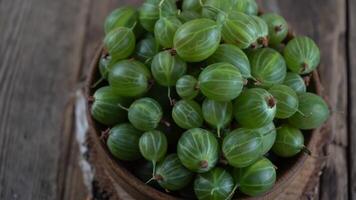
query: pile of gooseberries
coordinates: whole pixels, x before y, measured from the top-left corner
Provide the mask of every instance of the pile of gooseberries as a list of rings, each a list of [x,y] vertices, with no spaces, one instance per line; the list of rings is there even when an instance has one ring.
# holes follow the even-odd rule
[[[278,163],[273,163],[276,156],[280,159],[291,159],[301,153],[310,153],[304,143],[304,136],[310,134],[308,130],[319,128],[329,118],[329,110],[327,105],[304,80],[310,78],[320,61],[319,49],[313,40],[305,36],[288,37],[288,26],[283,17],[274,13],[258,14],[258,8],[255,0],[185,0],[177,2],[173,0],[147,0],[137,9],[131,6],[124,6],[113,11],[105,20],[105,30],[104,49],[98,65],[100,77],[92,86],[95,91],[90,99],[91,114],[103,130],[102,138],[112,156],[128,164],[130,170],[145,183],[159,190],[184,198],[222,200],[240,197],[244,195],[259,196],[267,192],[274,186],[278,171]]]

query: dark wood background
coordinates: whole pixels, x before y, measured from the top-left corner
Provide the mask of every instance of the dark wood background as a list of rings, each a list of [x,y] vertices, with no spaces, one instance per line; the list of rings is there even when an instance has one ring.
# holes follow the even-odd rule
[[[103,37],[103,21],[106,15],[116,7],[127,3],[134,4],[139,1],[108,0],[0,0],[0,199],[46,199],[85,199],[88,195],[78,163],[78,147],[74,137],[72,120],[73,114],[73,102],[76,90],[84,79],[96,47]],[[283,15],[296,33],[310,36],[316,40],[322,51],[322,63],[320,70],[324,91],[332,108],[330,144],[326,150],[329,156],[319,184],[319,198],[325,200],[356,199],[356,51],[356,0],[259,0],[261,7],[267,11],[275,11]]]

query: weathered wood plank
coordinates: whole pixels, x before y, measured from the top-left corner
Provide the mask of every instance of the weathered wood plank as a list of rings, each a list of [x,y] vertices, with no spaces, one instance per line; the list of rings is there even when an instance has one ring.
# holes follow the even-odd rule
[[[310,1],[306,0],[295,1],[289,0],[277,0],[273,1],[260,1],[261,5],[267,10],[274,10],[282,14],[287,20],[290,25],[297,34],[310,36],[319,44],[322,54],[322,60],[319,70],[324,89],[323,93],[328,98],[333,114],[330,120],[331,124],[329,128],[331,129],[331,144],[327,150],[329,157],[326,168],[322,177],[320,192],[321,196],[320,199],[346,199],[348,193],[347,154],[346,149],[348,141],[347,126],[347,116],[345,112],[347,109],[347,75],[345,38],[346,26],[345,22],[346,16],[345,12],[346,8],[345,1],[321,0]]]
[[[38,0],[14,0],[0,2],[0,25],[1,29],[0,40],[0,114],[0,178],[0,199],[59,199],[62,188],[59,184],[63,174],[61,165],[63,161],[60,156],[61,150],[67,146],[63,144],[63,134],[64,114],[75,83],[75,76],[78,65],[77,61],[81,54],[80,46],[77,41],[81,36],[81,26],[83,19],[81,14],[82,6],[86,0],[73,1],[69,0],[56,1]]]
[[[349,73],[349,88],[350,86],[349,95],[349,122],[348,120],[349,125],[350,149],[349,155],[350,166],[349,164],[350,170],[350,177],[349,181],[350,185],[350,194],[349,199],[356,199],[356,140],[356,89],[355,91],[356,85],[356,56],[355,58],[356,52],[356,1],[349,0],[348,3],[348,45]]]

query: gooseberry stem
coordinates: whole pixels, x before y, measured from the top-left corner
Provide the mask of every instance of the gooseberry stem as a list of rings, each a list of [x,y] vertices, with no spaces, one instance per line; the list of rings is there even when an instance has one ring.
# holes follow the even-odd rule
[[[303,145],[301,148],[301,151],[309,155],[310,157],[312,153],[311,152],[307,147]]]
[[[224,200],[228,200],[232,198],[236,191],[239,186],[239,184],[235,184],[234,188],[233,189],[226,199]]]
[[[154,180],[155,180],[156,166],[156,162],[154,161],[152,161],[153,167],[152,176],[153,177],[148,180],[148,182],[147,180],[145,184],[147,184]]]
[[[219,126],[217,129],[218,138],[222,137],[221,136],[221,130]]]
[[[161,0],[158,6],[159,6],[159,15],[161,19],[162,16],[162,6],[165,0]]]
[[[101,82],[105,80],[105,79],[106,78],[102,77],[92,85],[91,88],[96,88]]]
[[[120,104],[118,104],[118,107],[126,111],[129,111],[129,108],[125,107]]]
[[[132,30],[136,27],[137,23],[137,21],[133,22],[135,23],[129,28]]]
[[[171,90],[169,86],[168,89],[168,98],[171,106],[175,105],[174,104],[174,100],[171,98]]]

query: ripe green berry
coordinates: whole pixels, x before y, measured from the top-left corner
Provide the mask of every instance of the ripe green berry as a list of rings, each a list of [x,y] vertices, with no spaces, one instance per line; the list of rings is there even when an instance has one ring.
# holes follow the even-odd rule
[[[176,90],[179,96],[183,99],[190,100],[195,98],[199,93],[199,89],[197,88],[198,84],[198,82],[196,78],[190,75],[185,75],[183,76],[177,80],[176,85]]]
[[[205,60],[215,52],[219,45],[221,37],[221,32],[218,24],[214,21],[205,18],[201,18],[187,22],[178,28],[175,34],[174,39],[174,47],[180,57],[184,60],[188,62],[196,62]]]
[[[249,15],[257,15],[258,13],[258,6],[255,0],[238,0],[236,3],[235,7],[237,11],[239,11]]]
[[[233,176],[238,186],[240,191],[245,194],[253,197],[262,195],[263,194],[272,188],[275,183],[276,179],[276,173],[275,166],[267,158],[263,157],[251,165],[247,167],[243,168],[235,168],[233,172]]]
[[[203,123],[203,118],[201,108],[199,104],[192,100],[179,100],[174,106],[172,110],[172,117],[175,123],[180,127],[186,129],[195,128],[200,127]]]
[[[110,87],[106,86],[99,89],[94,93],[93,98],[94,96],[94,101],[91,107],[91,113],[94,119],[102,124],[110,126],[125,121],[126,117],[126,112],[119,107],[118,105],[128,106],[130,102],[126,99],[116,94],[114,90]]]
[[[112,31],[106,35],[104,41],[104,45],[107,50],[112,58],[112,62],[114,63],[120,60],[128,58],[134,51],[135,47],[136,40],[134,34],[130,28],[123,27],[119,27]]]
[[[173,40],[175,33],[177,30],[182,24],[180,20],[176,17],[175,16],[172,16],[168,17],[162,17],[156,22],[154,30],[155,37],[161,46],[165,48],[172,48],[173,46]]]
[[[268,39],[268,35],[269,31],[268,26],[264,20],[259,17],[255,16],[251,16],[255,24],[257,40],[257,47],[264,47],[268,46],[269,41]]]
[[[295,91],[289,87],[284,85],[279,84],[271,87],[268,91],[275,98],[277,102],[276,109],[276,118],[284,119],[288,118],[298,111],[299,101],[298,102],[298,97]]]
[[[304,150],[308,151],[304,145],[304,137],[301,131],[300,130],[289,125],[282,125],[279,129],[278,127],[276,140],[273,146],[272,150],[277,156],[284,157],[290,157],[294,156],[299,153],[299,152]]]
[[[243,78],[251,78],[251,73],[250,64],[248,58],[244,52],[241,49],[234,45],[230,44],[221,44],[212,56],[211,56],[207,59],[208,64],[212,64],[221,62],[225,62],[229,63],[233,65],[239,69]]]
[[[205,99],[202,104],[202,110],[203,116],[205,121],[213,127],[217,129],[218,137],[221,137],[220,130],[226,126],[231,122],[232,118],[232,103],[230,102],[222,102],[206,99]]]
[[[213,168],[216,164],[219,158],[219,145],[217,140],[214,135],[210,132],[206,130],[199,128],[194,128],[186,131],[181,137],[178,142],[177,149],[177,153],[180,160],[185,167],[194,172],[201,173],[206,172]]]
[[[143,133],[139,140],[139,149],[143,157],[147,160],[152,162],[155,168],[156,163],[162,160],[164,157],[167,151],[167,139],[165,135],[161,132],[156,130],[154,130]]]
[[[202,10],[202,15],[204,18],[208,18],[214,20],[215,20],[218,18],[219,12],[223,11],[221,12],[227,13],[230,9],[232,5],[232,4],[231,0],[207,0],[204,2],[204,6]]]
[[[277,45],[281,43],[287,36],[288,32],[288,25],[284,18],[281,16],[275,13],[267,13],[261,16],[261,18],[267,23],[269,32],[268,37],[269,35],[269,44],[273,45]]]
[[[130,60],[122,60],[112,66],[110,71],[108,80],[114,91],[121,96],[134,97],[144,94],[148,89],[149,85],[149,81],[151,77],[150,73],[146,66],[142,63],[138,61]]]
[[[182,165],[177,155],[178,154],[170,154],[160,163],[158,164],[156,172],[154,177],[161,187],[167,190],[172,191],[180,190],[186,186],[190,183],[193,177],[193,173],[191,172]]]
[[[251,89],[247,89],[243,91],[239,97],[235,100],[234,107],[234,114],[235,118],[238,122],[240,124],[244,127],[249,128],[259,128],[267,125],[272,122],[275,116],[276,112],[276,101],[272,95],[268,92],[261,88],[253,88]]]
[[[306,92],[308,93],[300,93],[298,94],[299,106],[298,108],[300,112],[297,112],[292,116],[288,119],[288,122],[295,127],[303,130],[314,129],[320,127],[329,117],[329,110],[327,105],[323,99],[319,96],[315,94]]]
[[[243,79],[241,74],[239,70],[234,66],[228,63],[217,63],[208,66],[203,70],[199,76],[199,86],[201,91],[203,95],[210,99],[218,101],[229,101],[234,99],[241,93],[243,86]]]
[[[114,157],[119,159],[122,160],[132,161],[133,160],[139,159],[141,156],[139,148],[139,141],[140,137],[143,133],[136,129],[129,123],[125,123],[123,124],[117,125],[112,128],[109,133],[109,136],[107,140],[107,145],[109,150]]]
[[[320,51],[318,47],[313,40],[308,37],[302,36],[298,36],[300,37],[295,37],[295,38],[288,42],[284,50],[284,57],[286,61],[289,70],[296,73],[303,74],[307,74],[311,72],[316,69],[320,62]]]
[[[234,167],[238,167],[239,168],[248,166],[255,162],[262,154],[262,139],[261,135],[257,131],[253,129],[239,128],[227,134],[223,141],[222,147],[222,151],[229,164]]]
[[[151,98],[146,97],[137,100],[133,102],[130,106],[128,110],[128,118],[129,120],[135,128],[140,129],[138,130],[149,131],[155,129],[161,121],[163,113],[162,109],[159,103],[155,100]]]
[[[283,82],[285,78],[287,72],[287,68],[284,60],[282,56],[276,50],[269,48],[264,48],[262,49],[258,49],[248,54],[250,60],[252,76],[257,80],[260,85],[265,87],[269,87],[275,84],[279,84]]]
[[[299,74],[291,72],[288,72],[284,80],[283,84],[290,87],[291,88],[297,93],[304,92],[306,92],[306,87],[305,83],[303,79]]]
[[[206,173],[198,175],[194,182],[194,190],[196,195],[199,200],[223,200],[228,199],[228,198],[234,187],[234,180],[232,176],[225,170],[221,168],[214,168],[214,169]]]

